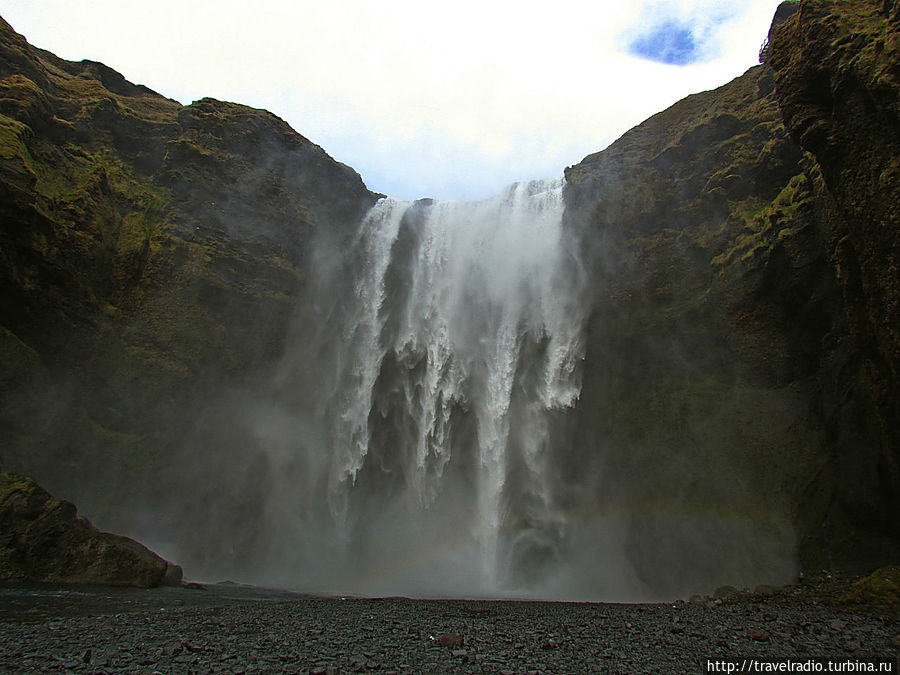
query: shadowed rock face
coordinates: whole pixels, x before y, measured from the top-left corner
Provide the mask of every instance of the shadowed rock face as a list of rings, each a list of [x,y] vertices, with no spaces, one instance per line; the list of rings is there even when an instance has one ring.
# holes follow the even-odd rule
[[[65,61],[31,46],[0,19],[0,311],[0,465],[30,473],[56,493],[70,497],[107,528],[135,530],[136,511],[155,507],[171,492],[192,494],[207,506],[192,510],[198,518],[184,520],[185,530],[201,526],[207,507],[226,519],[254,514],[265,467],[249,448],[246,467],[231,466],[239,483],[225,486],[197,480],[208,473],[200,456],[215,456],[214,441],[192,442],[192,433],[205,410],[232,389],[268,379],[284,347],[296,303],[306,284],[312,240],[353,228],[375,199],[354,171],[336,161],[269,112],[204,98],[187,107],[131,83],[102,63]]]
[[[75,505],[54,498],[30,479],[7,473],[0,473],[0,580],[61,583],[98,584],[148,588],[163,585],[180,585],[181,570],[131,539],[99,531],[84,518],[77,516]]]
[[[802,566],[865,566],[897,556],[897,350],[895,337],[897,222],[894,167],[897,155],[896,12],[877,3],[849,2],[835,6],[803,2],[795,16],[771,33],[770,67],[757,67],[720,89],[692,96],[639,125],[606,150],[567,170],[567,220],[594,291],[576,443],[594,450],[594,489],[645,522],[645,535],[634,537],[635,560],[670,557],[684,537],[660,526],[670,513],[684,511],[742,514],[747,521],[785,518],[796,532]],[[657,477],[633,485],[614,478],[637,473]]]

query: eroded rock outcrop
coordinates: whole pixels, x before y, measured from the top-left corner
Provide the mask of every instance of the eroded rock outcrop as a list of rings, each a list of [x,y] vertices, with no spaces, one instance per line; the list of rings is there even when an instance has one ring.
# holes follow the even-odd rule
[[[814,404],[823,337],[836,321],[835,292],[820,215],[829,206],[816,197],[820,190],[816,167],[790,139],[781,121],[771,71],[761,65],[719,89],[691,96],[631,130],[611,146],[567,170],[567,225],[585,262],[594,308],[589,322],[582,397],[578,405],[575,443],[591,467],[572,465],[572,476],[590,476],[599,500],[622,505],[629,531],[628,558],[648,583],[676,585],[686,578],[732,584],[739,575],[692,563],[690,558],[743,560],[790,575],[794,534],[819,506],[808,494],[829,455]],[[657,579],[660,569],[670,570],[670,581]]]
[[[32,480],[15,474],[0,472],[0,581],[20,581],[75,584],[97,584],[148,588],[163,585],[180,585],[182,576],[181,568],[166,561],[134,540],[97,530],[84,518],[77,515],[76,507],[70,502],[54,498]]]

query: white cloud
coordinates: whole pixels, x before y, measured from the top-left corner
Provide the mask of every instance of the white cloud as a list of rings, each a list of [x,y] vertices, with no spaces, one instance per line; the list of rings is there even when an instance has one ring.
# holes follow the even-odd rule
[[[425,196],[468,198],[487,196],[512,180],[557,175],[589,153],[600,149],[629,128],[686,95],[723,84],[753,65],[779,0],[752,0],[724,15],[717,0],[676,0],[536,3],[461,0],[455,3],[425,3],[406,0],[306,2],[259,0],[255,2],[170,0],[134,4],[117,0],[7,0],[0,5],[0,14],[34,44],[73,60],[88,58],[106,63],[130,79],[186,103],[207,95],[272,110],[336,158],[358,169],[371,189],[406,198]],[[626,54],[622,39],[661,17],[675,17],[691,26],[705,54],[704,62],[679,68],[637,59]]]

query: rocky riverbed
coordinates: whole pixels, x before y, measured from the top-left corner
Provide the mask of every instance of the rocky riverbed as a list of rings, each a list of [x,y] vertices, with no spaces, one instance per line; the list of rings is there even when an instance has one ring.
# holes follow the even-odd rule
[[[900,614],[895,609],[849,608],[835,602],[849,584],[825,577],[789,588],[664,604],[627,604],[321,597],[218,584],[200,588],[122,589],[27,587],[0,588],[0,672],[149,673],[356,673],[701,673],[705,658],[766,657],[827,657],[843,659],[871,656],[897,657],[900,647]]]

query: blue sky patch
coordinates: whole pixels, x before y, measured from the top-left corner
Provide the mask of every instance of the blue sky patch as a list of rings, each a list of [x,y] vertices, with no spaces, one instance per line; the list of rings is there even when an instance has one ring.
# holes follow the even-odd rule
[[[627,46],[628,53],[637,57],[671,65],[688,65],[700,59],[696,38],[690,27],[677,21],[667,20],[656,25],[649,27],[633,38]]]

